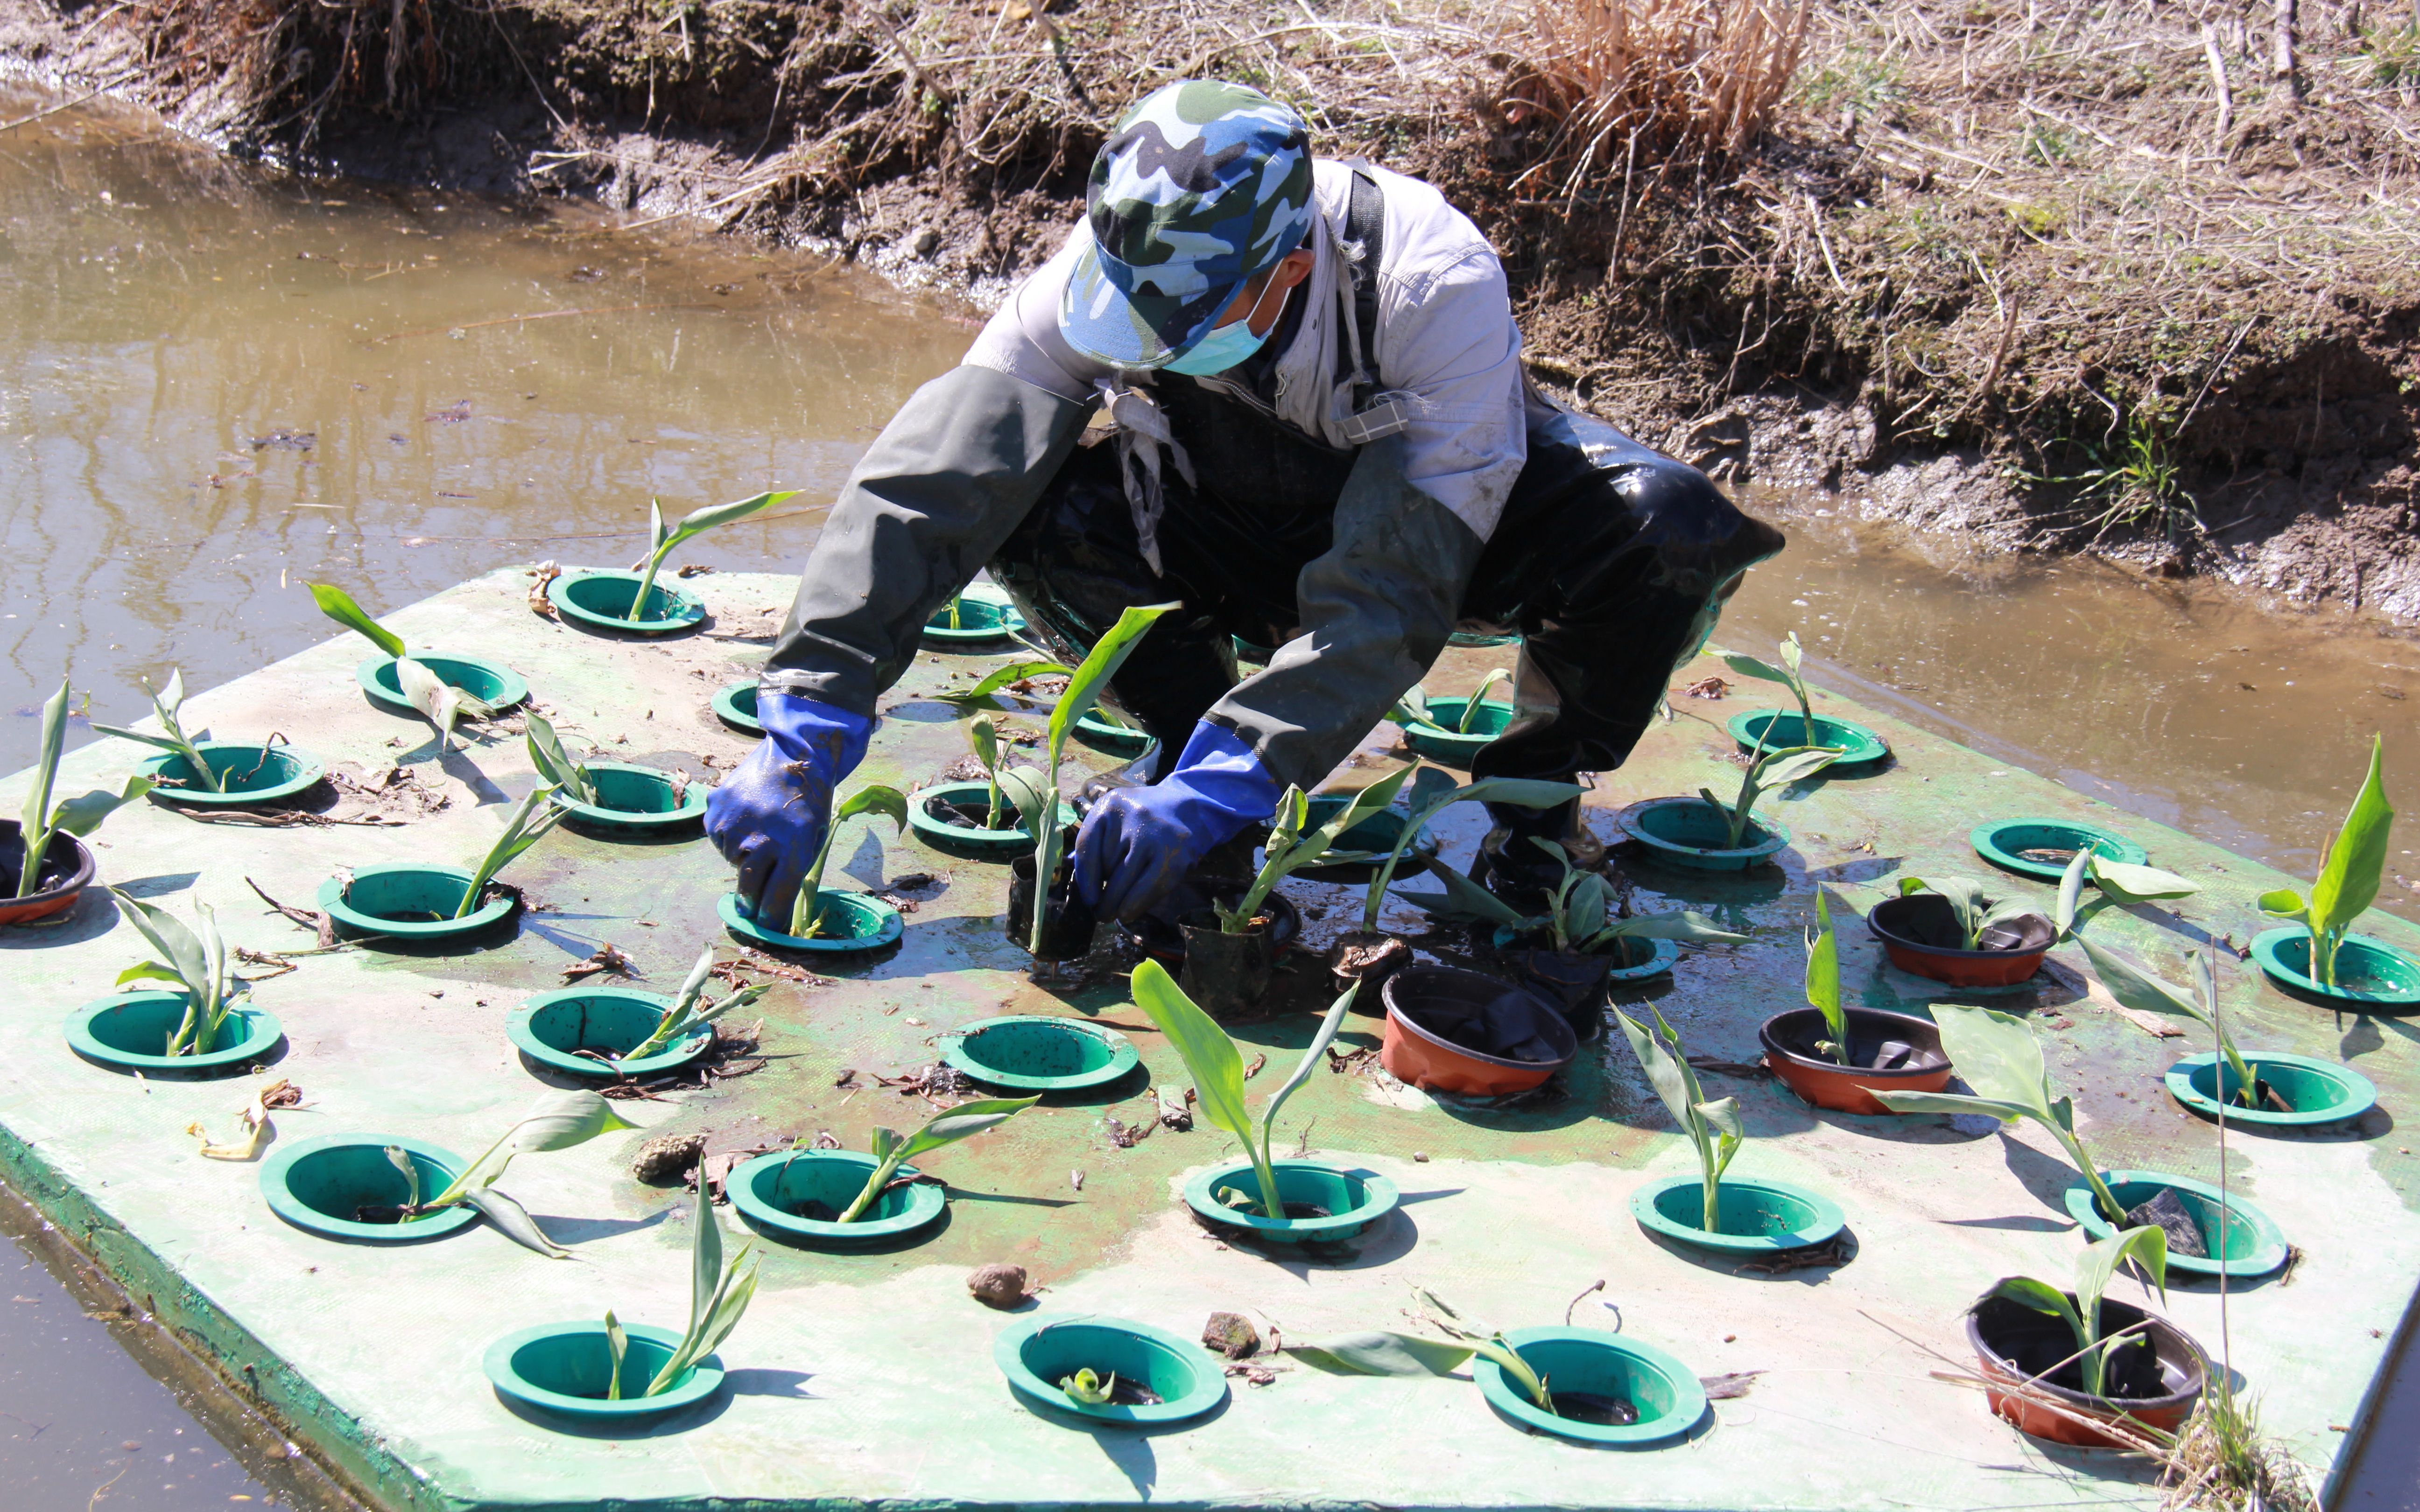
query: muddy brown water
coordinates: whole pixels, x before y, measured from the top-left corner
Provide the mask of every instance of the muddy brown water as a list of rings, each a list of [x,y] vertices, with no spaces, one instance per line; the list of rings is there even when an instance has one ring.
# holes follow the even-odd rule
[[[0,132],[0,771],[32,758],[37,707],[65,671],[108,722],[148,712],[140,682],[180,667],[193,688],[226,682],[329,634],[301,584],[329,579],[380,611],[509,563],[625,565],[643,547],[650,496],[672,513],[779,486],[803,489],[800,507],[694,542],[676,560],[738,569],[799,563],[847,468],[903,398],[964,349],[969,321],[802,254],[770,253],[665,228],[620,233],[579,208],[520,208],[385,186],[293,178],[229,162],[129,113],[95,104]],[[1796,627],[1820,681],[2021,766],[2301,871],[2350,800],[2372,733],[2385,733],[2398,808],[2420,799],[2420,647],[2410,636],[2333,617],[2273,614],[2208,587],[2152,584],[2104,566],[1971,558],[1945,538],[1856,529],[1823,501],[1751,496],[1792,532],[1792,549],[1751,577],[1717,640],[1760,654]],[[280,1442],[132,1321],[88,1318],[103,1295],[17,1215],[18,1297],[0,1317],[0,1477],[21,1511],[337,1504],[285,1458]],[[2351,1490],[2347,1505],[2412,1506],[2409,1453],[2387,1443]],[[49,102],[31,89],[0,84],[0,123]]]

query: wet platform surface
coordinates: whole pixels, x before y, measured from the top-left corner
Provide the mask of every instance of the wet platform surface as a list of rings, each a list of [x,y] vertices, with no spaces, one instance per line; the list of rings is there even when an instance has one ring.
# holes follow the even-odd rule
[[[1365,1057],[1295,1094],[1280,1134],[1393,1179],[1405,1202],[1353,1257],[1308,1262],[1220,1244],[1177,1201],[1184,1177],[1233,1152],[1207,1125],[1120,1146],[1111,1130],[1150,1122],[1151,1085],[1187,1078],[1125,992],[1132,954],[1104,933],[1084,986],[1044,991],[1001,932],[1005,868],[939,854],[858,821],[835,847],[832,880],[912,900],[903,943],[877,957],[818,962],[764,999],[761,1071],[620,1107],[646,1130],[518,1160],[504,1183],[576,1257],[549,1261],[483,1227],[411,1246],[341,1245],[287,1226],[260,1196],[257,1165],[198,1159],[188,1123],[227,1136],[253,1079],[137,1081],[76,1058],[60,1024],[148,951],[95,889],[59,928],[5,932],[0,1147],[8,1180],[334,1468],[389,1504],[435,1508],[880,1503],[1075,1506],[1354,1502],[1408,1506],[1973,1507],[2157,1500],[2137,1466],[2024,1441],[1931,1369],[1966,1355],[1962,1312],[1998,1275],[2067,1277],[2078,1242],[2060,1201],[2071,1173],[2039,1131],[1818,1114],[1761,1075],[1709,1073],[1709,1094],[1740,1096],[1752,1139],[1732,1168],[1820,1190],[1847,1211],[1854,1249],[1847,1263],[1762,1275],[1665,1247],[1631,1221],[1630,1192],[1695,1165],[1616,1034],[1599,1037],[1546,1090],[1504,1106],[1435,1099],[1391,1082]],[[846,1148],[929,1116],[925,1100],[880,1083],[935,1062],[935,1036],[980,1017],[1013,1012],[1081,1014],[1132,1036],[1147,1073],[1040,1108],[924,1163],[951,1186],[947,1219],[919,1242],[879,1254],[827,1255],[766,1243],[762,1290],[722,1353],[730,1390],[639,1435],[579,1432],[508,1411],[478,1370],[488,1344],[528,1324],[616,1315],[677,1330],[688,1309],[686,1196],[633,1180],[628,1158],[649,1134],[698,1132],[717,1153],[828,1130]],[[730,873],[703,839],[634,843],[557,830],[504,874],[531,903],[514,928],[453,955],[370,949],[301,957],[254,995],[287,1029],[276,1064],[305,1102],[274,1117],[280,1141],[365,1130],[476,1153],[547,1087],[504,1040],[504,1015],[606,942],[636,958],[648,990],[669,991],[706,942],[739,954],[713,914]],[[1110,1313],[1193,1335],[1212,1310],[1237,1310],[1291,1338],[1399,1325],[1415,1284],[1499,1328],[1572,1320],[1665,1348],[1702,1376],[1762,1371],[1682,1443],[1619,1454],[1527,1435],[1497,1417],[1469,1382],[1331,1378],[1294,1363],[1189,1429],[1144,1434],[1042,1418],[1009,1395],[989,1349],[1010,1319],[970,1300],[963,1276],[996,1259],[1027,1267],[1047,1311]],[[1654,1001],[1700,1057],[1745,1068],[1763,1017],[1801,1005],[1802,935],[1819,880],[1862,910],[1902,875],[1985,874],[1965,836],[1985,818],[2069,814],[2116,825],[2205,887],[2177,910],[2104,915],[2093,931],[2179,976],[2183,949],[2262,928],[2253,896],[2294,880],[1836,698],[1817,706],[1882,730],[1897,755],[1882,771],[1814,782],[1771,805],[1794,833],[1778,867],[1730,877],[1667,871],[1617,852],[1642,907],[1697,906],[1752,942],[1685,951],[1673,977],[1617,1001]],[[2227,1176],[2303,1252],[2287,1276],[2232,1288],[2225,1336],[2270,1430],[2322,1469],[2346,1453],[2420,1277],[2419,1170],[2399,1120],[2420,1088],[2420,1043],[2401,1020],[2335,1013],[2285,997],[2244,964],[2226,974],[2240,1043],[2352,1062],[2379,1086],[2381,1106],[2349,1130],[2229,1141]],[[533,777],[520,739],[492,727],[441,761],[426,724],[369,705],[352,680],[367,644],[348,636],[190,701],[187,726],[252,741],[272,731],[365,778],[404,764],[430,796],[383,806],[399,825],[208,825],[156,806],[120,812],[93,841],[101,878],[179,913],[209,901],[233,946],[267,954],[313,945],[245,885],[302,906],[334,871],[411,859],[471,865]],[[663,642],[600,638],[530,614],[525,576],[504,571],[387,617],[411,643],[514,666],[565,734],[614,759],[720,775],[749,748],[707,706],[758,660],[785,579],[721,574],[686,582],[716,613],[706,634]],[[2217,1180],[2215,1131],[2167,1099],[2158,1074],[2203,1039],[2160,1040],[2107,1008],[2069,966],[2015,994],[1964,995],[1895,973],[1854,920],[1840,932],[1850,994],[1871,1008],[1960,999],[2029,1010],[2102,1164]],[[1610,841],[1621,803],[1738,780],[1722,718],[1763,699],[1675,700],[1624,770],[1601,778],[1590,820]],[[998,656],[925,655],[893,693],[861,781],[924,782],[965,752],[961,710],[935,696],[999,664]],[[1282,1078],[1329,993],[1316,961],[1301,958],[1237,1038],[1269,1055],[1254,1097]],[[1360,889],[1289,882],[1316,948],[1356,920]],[[2223,1326],[2215,1286],[2180,1283],[2160,1309],[2215,1353]],[[62,788],[117,784],[144,753],[106,741],[70,756]],[[1459,697],[1508,651],[1452,652],[1426,687]],[[1381,777],[1403,758],[1385,731],[1338,780]],[[1443,825],[1448,858],[1466,863],[1483,820],[1457,810]],[[2410,948],[2420,932],[2373,913],[2363,930]],[[1341,1047],[1374,1044],[1377,1020],[1353,1018]]]

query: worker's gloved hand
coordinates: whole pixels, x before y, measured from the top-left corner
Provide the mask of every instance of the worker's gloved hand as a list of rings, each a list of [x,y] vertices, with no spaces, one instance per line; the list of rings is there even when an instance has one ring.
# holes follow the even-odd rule
[[[1073,883],[1077,896],[1104,916],[1130,920],[1147,912],[1212,849],[1274,811],[1281,788],[1231,730],[1205,721],[1197,725],[1172,773],[1153,785],[1118,789],[1102,797],[1087,815],[1075,845]]]
[[[750,900],[757,918],[785,921],[794,904],[797,891],[824,839],[833,786],[862,761],[874,719],[814,700],[760,690],[755,708],[767,735],[722,784],[708,795],[705,830],[719,851],[737,867],[737,893]]]

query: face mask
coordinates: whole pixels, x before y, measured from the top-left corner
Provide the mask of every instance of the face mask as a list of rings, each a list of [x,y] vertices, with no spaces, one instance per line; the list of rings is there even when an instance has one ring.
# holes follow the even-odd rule
[[[1214,329],[1185,354],[1163,364],[1161,370],[1191,376],[1211,376],[1227,371],[1249,358],[1266,342],[1266,334],[1254,334],[1251,324],[1269,290],[1265,285],[1262,295],[1244,317]]]

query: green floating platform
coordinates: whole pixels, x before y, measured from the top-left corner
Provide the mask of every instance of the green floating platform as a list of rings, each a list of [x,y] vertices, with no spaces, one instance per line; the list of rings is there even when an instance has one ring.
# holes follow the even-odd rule
[[[1080,987],[1037,987],[1001,927],[1008,873],[859,821],[841,834],[827,882],[901,900],[897,945],[874,952],[783,957],[760,1003],[762,1069],[728,1079],[668,1072],[655,1100],[616,1103],[642,1130],[517,1158],[502,1183],[577,1260],[544,1259],[477,1220],[419,1242],[356,1242],[309,1230],[271,1211],[259,1165],[200,1159],[186,1124],[229,1140],[253,1074],[140,1081],[81,1057],[61,1025],[148,952],[95,889],[55,928],[1,930],[0,1171],[192,1349],[367,1498],[407,1512],[564,1512],[611,1504],[658,1511],[1211,1507],[1972,1509],[2158,1504],[2146,1470],[2030,1444],[1890,1329],[1958,1358],[1964,1307],[2000,1275],[2068,1276],[2081,1241],[2060,1202],[2071,1173],[2038,1132],[1817,1114],[1765,1078],[1703,1072],[1709,1097],[1737,1097],[1750,1139],[1730,1174],[1819,1194],[1848,1217],[1847,1261],[1792,1273],[1657,1242],[1632,1219],[1633,1195],[1696,1165],[1615,1034],[1513,1105],[1439,1102],[1382,1075],[1369,1056],[1311,1076],[1285,1105],[1276,1148],[1389,1182],[1400,1202],[1345,1245],[1293,1250],[1218,1242],[1185,1206],[1187,1183],[1236,1153],[1207,1119],[1164,1127],[1155,1091],[1191,1081],[1106,953]],[[253,994],[285,1036],[263,1072],[302,1088],[307,1106],[275,1111],[270,1165],[320,1138],[377,1130],[466,1157],[487,1148],[546,1088],[506,1037],[509,1017],[607,940],[635,958],[638,990],[668,994],[705,948],[743,958],[716,912],[732,874],[708,843],[643,843],[561,827],[501,873],[523,903],[475,937],[307,955]],[[762,1283],[709,1397],[644,1426],[609,1431],[501,1399],[483,1366],[492,1347],[527,1330],[600,1318],[676,1332],[690,1310],[688,1194],[633,1180],[629,1161],[650,1136],[687,1133],[733,1156],[826,1133],[847,1152],[932,1115],[895,1080],[941,1061],[944,1035],[1017,1014],[1079,1019],[1130,1044],[1140,1072],[1052,1096],[1000,1128],[918,1157],[932,1220],[854,1247],[756,1240]],[[1734,873],[1640,870],[1640,908],[1694,907],[1750,943],[1684,951],[1655,1000],[1695,1054],[1717,1065],[1753,1062],[1760,1022],[1800,999],[1812,878],[1861,911],[1904,876],[1975,872],[1969,831],[2009,814],[2087,822],[2121,832],[2204,887],[2175,920],[2109,910],[2093,929],[2178,978],[2195,941],[2260,931],[2254,897],[2294,879],[1842,700],[1825,705],[1888,740],[1892,768],[1766,797],[1792,841],[1776,865]],[[2228,1181],[2301,1250],[2288,1279],[2239,1280],[2228,1300],[2233,1361],[2288,1449],[2332,1474],[2365,1431],[2376,1381],[2420,1280],[2420,1037],[2401,1022],[2291,998],[2247,964],[2226,972],[2226,1014],[2241,1043],[2356,1068],[2377,1088],[2377,1109],[2325,1132],[2231,1139]],[[1415,1381],[1329,1375],[1295,1362],[1180,1422],[1133,1428],[1050,1408],[997,1364],[995,1343],[1040,1316],[1124,1319],[1192,1346],[1212,1311],[1235,1311],[1295,1340],[1395,1326],[1414,1283],[1491,1329],[1603,1332],[1692,1377],[1763,1371],[1673,1436],[1613,1451],[1528,1431],[1467,1374]],[[520,738],[468,725],[461,753],[414,769],[449,805],[395,827],[211,828],[156,805],[121,810],[93,839],[100,877],[181,915],[210,903],[231,947],[270,953],[314,944],[245,886],[305,907],[337,868],[471,867],[533,779]],[[759,653],[713,639],[597,636],[530,614],[522,573],[506,568],[387,616],[407,640],[520,671],[554,717],[638,764],[722,774],[753,744],[709,707]],[[2207,1041],[2157,1039],[2090,999],[2066,967],[1991,1004],[2029,1015],[2102,1164],[2217,1181],[2216,1129],[2164,1093],[2164,1071]],[[189,701],[193,725],[301,732],[332,772],[391,766],[399,719],[362,696],[355,643],[334,640]],[[1236,1024],[1255,1107],[1291,1071],[1332,990],[1315,960],[1359,918],[1358,887],[1287,882],[1306,916],[1305,969],[1280,974],[1264,1015]],[[859,781],[929,782],[967,749],[959,714],[937,695],[998,661],[925,648],[892,692]],[[1730,734],[1677,704],[1586,811],[1600,836],[1627,803],[1736,782]],[[1840,931],[1847,998],[1910,1012],[1947,994],[1889,970],[1863,930]],[[723,619],[789,596],[788,579],[722,573],[682,585]],[[116,788],[154,752],[104,739],[68,755],[63,789]],[[997,1314],[969,1297],[970,1271],[1016,1263],[1045,1291],[1039,1314]],[[2162,1312],[2208,1346],[2221,1336],[2215,1285],[2175,1276]],[[1447,860],[1466,866],[1486,817],[1466,805],[1435,824]],[[1431,683],[1469,688],[1499,652],[1450,651]],[[1390,728],[1341,777],[1366,781],[1402,759]],[[1668,1370],[1641,1410],[1685,1412],[1688,1382]],[[2373,912],[2363,933],[2410,951],[2420,930]],[[1375,1045],[1382,1022],[1353,1017],[1339,1053]],[[1389,904],[1384,922],[1417,933],[1416,913]],[[2046,905],[2051,884],[2004,880]],[[753,1236],[726,1210],[731,1247]]]

